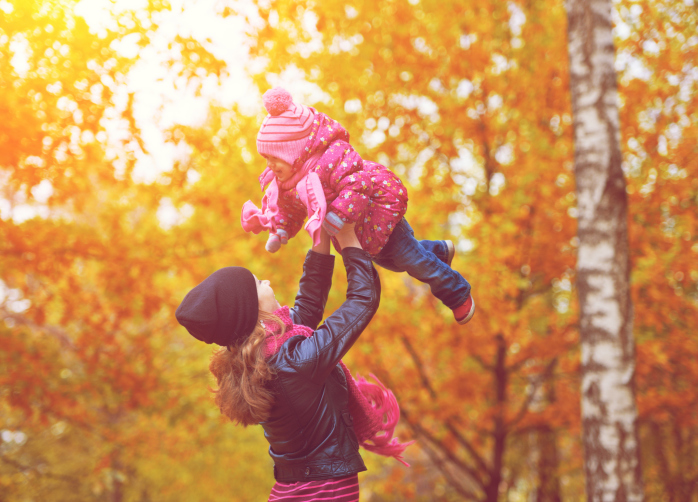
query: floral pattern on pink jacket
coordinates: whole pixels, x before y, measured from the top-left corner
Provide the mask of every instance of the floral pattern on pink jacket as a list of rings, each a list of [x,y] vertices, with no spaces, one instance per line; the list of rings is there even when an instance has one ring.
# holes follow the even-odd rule
[[[349,142],[349,133],[337,122],[324,114],[314,111],[316,116],[303,154],[295,161],[294,166],[301,167],[311,157],[320,154],[315,164],[309,167],[309,172],[316,172],[321,182],[327,205],[327,212],[333,212],[349,223],[356,223],[355,232],[364,250],[374,256],[383,248],[396,225],[404,215],[407,209],[408,196],[406,188],[398,177],[383,165],[362,159]],[[285,230],[291,239],[301,229],[308,212],[295,187],[287,189],[279,188],[278,213],[275,217],[276,228]],[[337,242],[333,237],[334,246],[339,250]]]

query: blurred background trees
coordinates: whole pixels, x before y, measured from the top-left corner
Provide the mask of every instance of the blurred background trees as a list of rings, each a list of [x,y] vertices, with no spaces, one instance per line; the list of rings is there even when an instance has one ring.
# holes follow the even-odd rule
[[[365,500],[580,500],[584,499],[575,264],[578,247],[565,9],[562,2],[389,0],[378,2],[95,1],[17,0],[0,2],[0,181],[0,492],[3,500],[225,500],[258,501],[267,496],[274,479],[261,430],[226,425],[208,396],[207,348],[190,338],[176,323],[172,312],[189,288],[221,266],[244,264],[272,283],[282,304],[292,300],[309,240],[301,234],[276,255],[264,252],[265,237],[245,234],[238,223],[242,202],[261,198],[256,177],[265,165],[256,154],[255,137],[263,115],[260,94],[273,85],[284,85],[295,97],[344,123],[359,154],[393,169],[409,187],[408,219],[420,238],[452,239],[459,244],[454,266],[472,283],[479,310],[469,325],[460,328],[419,282],[382,270],[382,309],[346,360],[359,373],[374,372],[395,391],[404,411],[401,436],[419,439],[408,451],[411,469],[365,453],[370,469],[360,477]],[[698,343],[690,328],[698,323],[697,211],[698,197],[698,12],[690,0],[621,1],[614,4],[613,18],[619,86],[622,166],[627,182],[632,293],[637,345],[637,395],[644,484],[647,500],[696,501],[698,430]],[[328,310],[338,307],[345,292],[339,266]]]

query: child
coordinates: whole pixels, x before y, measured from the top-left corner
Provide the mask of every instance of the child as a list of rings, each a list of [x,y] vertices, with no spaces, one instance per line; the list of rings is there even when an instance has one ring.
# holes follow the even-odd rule
[[[361,158],[349,143],[349,134],[338,122],[310,107],[294,103],[290,94],[279,87],[266,91],[263,97],[267,115],[257,136],[257,150],[267,161],[267,167],[259,177],[262,190],[266,188],[261,210],[248,200],[243,206],[242,225],[245,231],[258,233],[266,229],[270,234],[266,247],[269,252],[275,252],[301,229],[304,219],[308,218],[305,228],[316,243],[322,227],[332,236],[335,247],[340,249],[334,235],[347,223],[356,223],[355,232],[364,250],[368,252],[375,263],[389,270],[403,272],[429,285],[433,294],[452,310],[457,323],[465,324],[473,317],[475,307],[468,282],[450,266],[456,250],[451,241],[417,241],[411,228],[404,217],[407,207],[407,191],[399,178],[384,166]]]

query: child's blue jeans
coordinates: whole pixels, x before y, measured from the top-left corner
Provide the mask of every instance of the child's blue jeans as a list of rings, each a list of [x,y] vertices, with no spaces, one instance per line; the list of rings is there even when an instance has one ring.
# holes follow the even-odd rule
[[[449,308],[453,309],[463,304],[470,294],[471,287],[461,274],[455,271],[446,263],[448,259],[448,251],[445,241],[416,240],[412,229],[404,217],[397,224],[386,245],[373,259],[375,263],[386,269],[397,272],[406,272],[412,277],[429,285],[433,295]]]

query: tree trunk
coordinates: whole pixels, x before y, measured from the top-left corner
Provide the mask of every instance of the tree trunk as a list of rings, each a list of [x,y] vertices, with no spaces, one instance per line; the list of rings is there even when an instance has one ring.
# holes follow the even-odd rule
[[[492,462],[491,476],[487,487],[485,500],[488,502],[497,502],[499,498],[500,485],[502,481],[502,475],[504,464],[504,454],[506,446],[506,439],[508,431],[505,422],[504,413],[507,396],[508,374],[506,366],[506,354],[507,350],[505,341],[502,335],[500,334],[496,336],[497,348],[497,353],[494,366],[495,380],[494,382],[496,395],[497,409],[494,419]]]
[[[698,475],[695,468],[696,460],[696,449],[695,447],[696,431],[695,427],[691,427],[688,431],[688,438],[686,442],[687,462],[686,470],[687,484],[686,500],[690,501],[694,500],[694,493],[698,486]]]
[[[629,261],[626,186],[621,167],[617,89],[615,73],[610,0],[567,0],[569,45],[570,83],[574,116],[575,172],[577,186],[578,238],[577,286],[580,306],[581,366],[582,377],[581,400],[587,494],[589,501],[643,501],[634,388],[635,351],[632,333],[632,306],[629,287]]]
[[[559,459],[557,447],[556,433],[549,425],[542,425],[536,432],[539,455],[537,466],[538,480],[538,484],[536,488],[536,502],[561,502],[560,482],[558,474]]]
[[[538,477],[538,484],[536,492],[536,502],[561,502],[562,499],[561,494],[559,472],[559,458],[557,442],[557,433],[553,428],[546,424],[539,427],[536,433],[539,453],[537,469]],[[555,388],[552,374],[545,376],[546,380],[541,391],[545,393],[545,405],[551,405],[555,403],[556,399]]]
[[[661,480],[664,490],[664,495],[666,502],[676,502],[675,489],[673,478],[665,452],[666,448],[670,443],[664,440],[661,426],[658,422],[654,422],[649,425],[654,456],[652,460],[656,463],[658,472],[660,473]]]
[[[111,465],[111,477],[112,483],[111,498],[110,502],[123,502],[124,498],[124,484],[123,465],[120,459],[121,455],[119,450],[116,450],[113,455]]]

